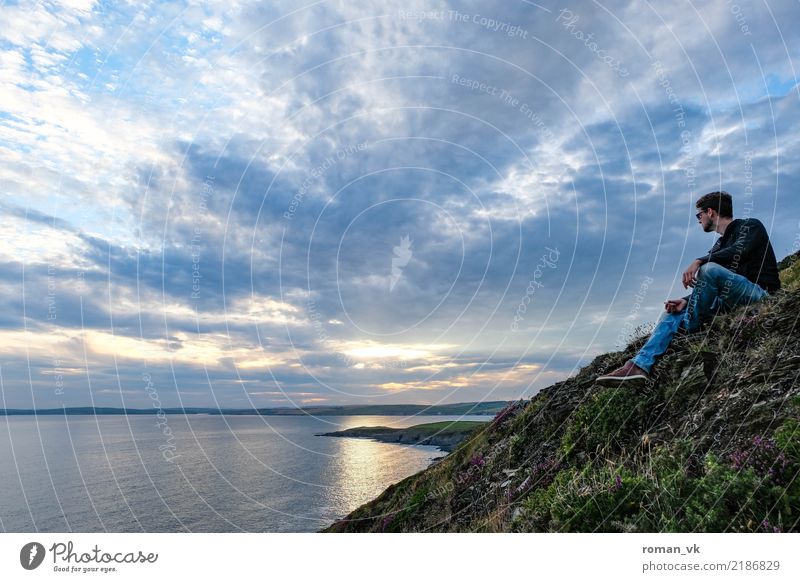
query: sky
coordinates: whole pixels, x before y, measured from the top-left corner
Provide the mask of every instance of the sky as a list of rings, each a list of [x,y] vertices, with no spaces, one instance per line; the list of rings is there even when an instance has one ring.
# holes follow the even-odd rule
[[[524,398],[575,373],[599,354],[621,349],[633,335],[657,319],[667,298],[684,296],[680,273],[715,243],[693,217],[698,196],[721,188],[733,194],[736,217],[756,217],[766,225],[778,259],[800,248],[798,56],[800,5],[792,1],[648,2],[415,1],[108,2],[72,1],[5,2],[0,8],[0,322],[0,408],[88,406],[241,408],[330,404],[450,403]]]

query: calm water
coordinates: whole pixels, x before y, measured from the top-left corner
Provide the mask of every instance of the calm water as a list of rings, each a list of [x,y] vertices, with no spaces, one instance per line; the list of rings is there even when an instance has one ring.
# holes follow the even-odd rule
[[[326,417],[189,416],[169,415],[166,421],[174,437],[169,441],[156,424],[156,416],[0,417],[0,530],[11,532],[94,532],[168,532],[179,531],[206,532],[248,531],[259,532],[297,532],[318,530],[377,496],[388,486],[427,467],[434,458],[445,455],[436,448],[379,443],[363,439],[317,437],[313,434],[359,426],[405,426],[448,419],[491,420],[485,416],[456,417],[438,416],[396,417],[374,416]],[[171,463],[165,460],[164,452],[175,455]]]

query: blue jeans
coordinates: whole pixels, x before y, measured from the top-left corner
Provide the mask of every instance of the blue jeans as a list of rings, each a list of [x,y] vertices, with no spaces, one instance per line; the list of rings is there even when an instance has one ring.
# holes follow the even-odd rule
[[[632,360],[634,364],[649,373],[657,357],[665,353],[678,329],[682,327],[690,333],[699,330],[702,324],[711,319],[719,312],[724,312],[740,305],[758,302],[768,295],[766,291],[743,276],[735,273],[716,263],[706,263],[699,268],[696,282],[686,308],[676,313],[663,313],[649,339]]]

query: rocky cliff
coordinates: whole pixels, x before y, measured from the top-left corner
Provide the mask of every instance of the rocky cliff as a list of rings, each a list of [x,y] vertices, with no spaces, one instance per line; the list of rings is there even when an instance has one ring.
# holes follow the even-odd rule
[[[488,427],[478,428],[448,456],[432,466],[388,488],[381,495],[323,531],[334,532],[601,532],[624,531],[649,532],[800,532],[800,333],[800,261],[796,254],[780,262],[783,290],[759,304],[717,317],[703,333],[676,338],[667,354],[658,362],[647,386],[605,388],[594,384],[594,378],[623,364],[644,343],[644,336],[634,340],[624,351],[600,355],[573,377],[546,388],[530,400],[509,404]]]

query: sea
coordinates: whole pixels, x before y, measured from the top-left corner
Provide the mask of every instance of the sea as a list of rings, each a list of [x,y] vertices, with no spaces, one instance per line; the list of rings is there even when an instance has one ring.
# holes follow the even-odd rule
[[[436,459],[447,454],[436,447],[382,443],[366,439],[314,436],[318,433],[363,426],[405,426],[449,420],[491,420],[492,416],[319,416],[168,415],[160,419],[154,415],[60,416],[0,416],[0,532],[315,532],[376,497],[389,486],[428,467]]]

